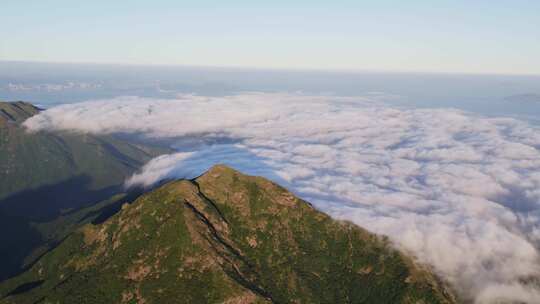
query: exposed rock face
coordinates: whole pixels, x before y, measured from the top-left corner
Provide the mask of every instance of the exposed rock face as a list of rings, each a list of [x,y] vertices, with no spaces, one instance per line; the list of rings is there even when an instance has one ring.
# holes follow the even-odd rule
[[[338,222],[321,213],[283,188],[263,178],[244,175],[224,166],[216,166],[197,179],[170,182],[144,195],[100,225],[87,225],[70,236],[58,247],[41,258],[30,270],[0,286],[0,294],[4,296],[3,303],[32,303],[38,300],[45,303],[310,303],[451,303],[456,302],[445,288],[433,275],[417,266],[408,258],[394,249],[383,239],[349,223]]]

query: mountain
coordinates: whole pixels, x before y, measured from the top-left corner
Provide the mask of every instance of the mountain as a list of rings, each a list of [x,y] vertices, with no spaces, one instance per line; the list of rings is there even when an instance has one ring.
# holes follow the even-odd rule
[[[194,180],[173,181],[143,195],[101,224],[83,226],[67,238],[56,248],[45,255],[26,272],[0,285],[0,303],[455,303],[453,296],[434,275],[392,247],[386,239],[370,233],[350,223],[337,221],[318,211],[283,188],[263,178],[244,175],[220,164]]]
[[[29,133],[20,123],[31,116],[38,113],[39,109],[30,104],[22,102],[0,103],[0,176],[0,208],[12,215],[21,215],[34,218],[51,218],[67,210],[87,206],[93,202],[109,197],[122,189],[123,182],[145,163],[160,153],[157,149],[135,144],[109,136],[98,136],[65,132],[45,132]]]
[[[119,194],[124,193],[123,182],[150,159],[165,151],[161,149],[136,144],[110,136],[98,136],[65,132],[29,132],[21,125],[26,119],[39,113],[40,109],[29,103],[21,102],[0,102],[0,257],[0,281],[15,274],[32,263],[37,257],[56,244],[77,226],[75,221],[82,220],[80,210],[86,209],[91,212],[93,206],[101,202],[111,203]]]

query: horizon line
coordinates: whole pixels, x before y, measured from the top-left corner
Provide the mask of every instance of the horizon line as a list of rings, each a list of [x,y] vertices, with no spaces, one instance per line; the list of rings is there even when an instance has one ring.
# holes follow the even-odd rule
[[[536,73],[520,73],[498,72],[480,72],[458,71],[440,71],[418,70],[392,70],[382,69],[378,70],[366,69],[325,68],[295,67],[274,67],[252,66],[226,65],[183,64],[179,63],[172,63],[168,64],[162,63],[137,63],[105,62],[75,61],[53,61],[31,60],[12,60],[0,59],[0,64],[4,63],[25,64],[77,65],[86,65],[120,67],[174,68],[210,69],[229,70],[287,72],[300,73],[304,72],[321,73],[358,74],[364,74],[368,73],[379,74],[409,74],[432,75],[450,75],[473,76],[504,76],[527,77],[540,77],[540,72]]]

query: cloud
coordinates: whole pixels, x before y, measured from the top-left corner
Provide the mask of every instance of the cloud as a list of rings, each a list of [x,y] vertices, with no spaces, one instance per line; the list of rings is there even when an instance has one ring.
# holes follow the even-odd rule
[[[534,302],[540,293],[524,282],[533,277],[540,277],[540,154],[540,130],[523,122],[506,118],[486,118],[451,109],[400,109],[361,97],[309,96],[298,94],[247,93],[233,96],[215,97],[183,95],[175,100],[161,100],[129,97],[67,105],[55,107],[29,119],[25,124],[30,130],[74,130],[79,132],[135,134],[147,139],[166,141],[179,152],[153,159],[125,183],[148,185],[165,178],[195,177],[215,163],[225,163],[251,174],[265,176],[287,187],[322,210],[337,218],[350,220],[374,232],[389,236],[399,247],[414,254],[422,262],[428,264],[455,286],[463,296],[482,304],[507,299]]]

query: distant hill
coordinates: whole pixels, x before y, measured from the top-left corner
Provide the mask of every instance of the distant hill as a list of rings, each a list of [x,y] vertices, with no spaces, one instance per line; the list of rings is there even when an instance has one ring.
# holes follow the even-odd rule
[[[454,299],[436,277],[390,246],[386,240],[349,223],[335,221],[274,183],[259,177],[246,176],[225,166],[216,166],[197,179],[174,181],[144,195],[101,224],[84,226],[71,235],[59,246],[44,256],[25,273],[0,285],[0,303],[286,303],[455,303]]]
[[[28,265],[45,250],[64,237],[66,233],[56,233],[54,239],[49,239],[40,228],[69,232],[65,227],[73,227],[68,222],[69,214],[75,213],[84,208],[89,208],[124,191],[123,182],[146,162],[164,151],[156,148],[131,143],[109,136],[99,136],[62,132],[48,132],[28,133],[21,124],[28,118],[39,113],[40,109],[26,102],[0,102],[0,257],[0,280],[17,273],[23,267]],[[60,215],[65,220],[53,229],[48,222],[57,223]]]

